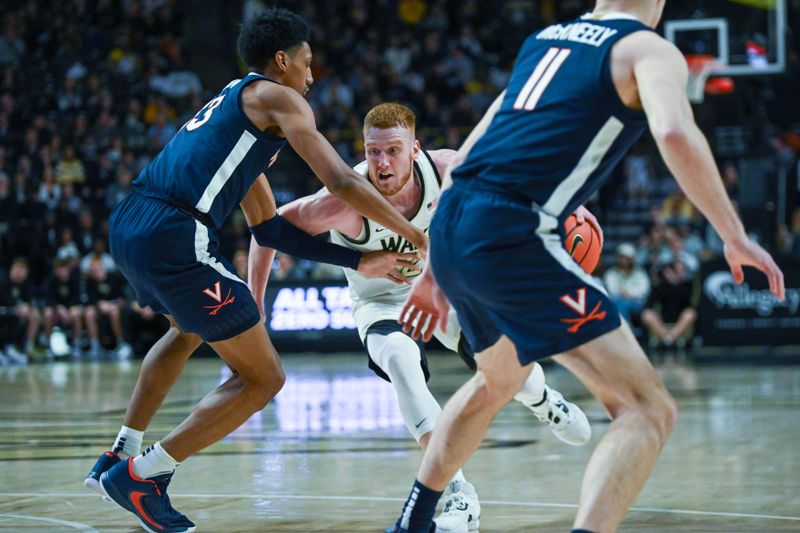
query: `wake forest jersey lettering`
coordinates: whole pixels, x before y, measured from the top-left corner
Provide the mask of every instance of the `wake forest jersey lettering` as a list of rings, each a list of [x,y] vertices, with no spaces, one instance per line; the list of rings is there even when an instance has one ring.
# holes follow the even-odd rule
[[[384,251],[392,251],[400,253],[412,253],[416,251],[416,247],[400,235],[369,220],[364,217],[363,228],[359,239],[353,239],[336,231],[331,232],[331,241],[361,252]],[[440,189],[440,177],[435,166],[427,153],[423,149],[413,166],[415,177],[419,180],[422,198],[415,215],[410,220],[411,224],[427,233],[435,208]],[[403,301],[408,294],[409,286],[396,284],[386,279],[369,279],[350,269],[344,269],[348,282],[355,307],[367,300],[377,298],[388,302]],[[367,162],[363,162],[355,167],[355,171],[367,177],[368,172]],[[403,270],[404,275],[413,275],[410,270]]]

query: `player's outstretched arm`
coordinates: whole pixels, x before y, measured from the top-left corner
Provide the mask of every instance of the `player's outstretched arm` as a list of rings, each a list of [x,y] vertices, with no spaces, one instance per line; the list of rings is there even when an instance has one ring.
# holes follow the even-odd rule
[[[262,322],[264,321],[266,316],[263,308],[265,296],[265,292],[272,264],[276,254],[276,249],[261,246],[256,242],[255,237],[251,237],[248,258],[248,276],[247,281],[250,291],[256,302]]]
[[[313,235],[335,230],[352,238],[357,238],[363,229],[363,218],[339,198],[333,195],[325,188],[315,194],[300,198],[281,207],[278,214],[299,228]],[[410,252],[404,254],[391,251],[378,251],[360,254],[360,260],[355,270],[367,278],[385,278],[397,284],[411,284],[412,280],[407,276],[414,276],[419,272],[409,265],[420,257]]]
[[[301,156],[330,191],[351,206],[356,212],[401,235],[414,244],[423,254],[427,254],[427,238],[423,232],[409,223],[402,215],[389,204],[371,184],[347,165],[317,129],[311,108],[301,96],[292,90],[272,90],[263,92],[263,104],[297,153]]]
[[[685,91],[688,69],[684,58],[673,44],[649,32],[640,32],[620,42],[620,46],[630,47],[622,50],[622,54],[629,53],[633,59],[633,70],[640,98],[646,114],[651,132],[668,167],[688,197],[708,219],[725,243],[725,253],[735,280],[739,283],[743,282],[742,266],[752,266],[767,274],[771,292],[782,300],[785,291],[783,275],[770,255],[748,237],[726,192],[707,141],[695,122]]]

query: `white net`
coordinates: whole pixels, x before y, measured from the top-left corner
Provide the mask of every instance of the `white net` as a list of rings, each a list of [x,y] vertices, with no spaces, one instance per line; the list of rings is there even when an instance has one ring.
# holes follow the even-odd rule
[[[720,66],[713,56],[697,55],[687,55],[686,58],[689,69],[689,78],[687,84],[686,90],[688,98],[692,103],[701,103],[704,101],[706,84],[709,77]]]

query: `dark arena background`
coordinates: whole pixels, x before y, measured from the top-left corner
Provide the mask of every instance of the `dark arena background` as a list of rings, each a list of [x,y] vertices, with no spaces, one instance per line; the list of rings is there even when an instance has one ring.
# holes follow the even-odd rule
[[[4,0],[0,2],[0,531],[135,531],[134,518],[82,487],[87,471],[116,436],[144,354],[169,327],[166,319],[139,305],[108,252],[108,216],[131,189],[131,182],[182,126],[229,82],[247,73],[234,48],[240,23],[264,7],[284,6],[303,16],[311,27],[314,83],[308,95],[319,128],[346,162],[355,165],[364,159],[361,125],[367,110],[384,101],[398,101],[414,109],[422,148],[457,148],[506,84],[519,46],[533,30],[589,12],[594,2],[583,0],[356,0],[352,1]],[[763,276],[752,271],[736,286],[724,260],[721,239],[681,192],[647,133],[624,159],[611,182],[587,204],[603,226],[605,242],[596,277],[602,280],[681,408],[677,426],[620,532],[800,532],[800,3],[796,0],[668,0],[659,32],[678,46],[691,66],[690,95],[696,120],[709,141],[725,185],[752,237],[771,252],[786,276],[786,299],[773,298]],[[273,401],[225,439],[186,461],[171,488],[172,501],[204,531],[381,532],[398,514],[422,455],[405,428],[393,388],[371,372],[352,317],[350,295],[341,269],[279,254],[272,267],[265,303],[267,329],[283,360],[287,383]],[[566,447],[516,402],[503,409],[465,471],[482,498],[481,532],[567,532],[572,525],[583,467],[610,419],[577,379],[558,365],[545,362],[547,381],[585,409],[593,428],[592,442],[583,447]],[[145,445],[165,436],[209,390],[229,376],[228,367],[205,345],[192,357],[145,436]],[[279,205],[315,192],[323,185],[287,145],[268,177]],[[471,374],[458,357],[433,341],[428,347],[433,395],[443,404]],[[245,280],[250,233],[238,209],[219,234],[222,251]]]

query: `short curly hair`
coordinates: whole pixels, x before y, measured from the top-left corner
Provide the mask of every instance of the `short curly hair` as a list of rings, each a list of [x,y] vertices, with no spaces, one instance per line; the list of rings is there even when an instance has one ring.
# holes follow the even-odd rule
[[[263,70],[278,51],[286,51],[309,40],[310,30],[308,25],[303,18],[293,12],[280,8],[270,8],[256,14],[249,20],[242,24],[237,43],[238,53],[249,69]]]

